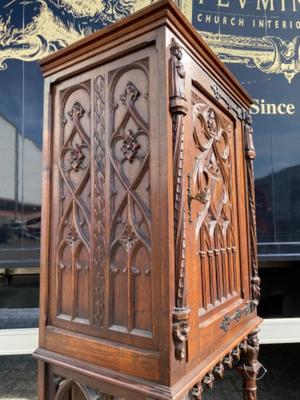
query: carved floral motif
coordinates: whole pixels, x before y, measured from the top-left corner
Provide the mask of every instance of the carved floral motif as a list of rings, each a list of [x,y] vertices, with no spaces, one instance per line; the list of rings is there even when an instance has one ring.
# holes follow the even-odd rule
[[[63,166],[65,171],[69,171],[73,170],[77,173],[80,168],[83,168],[83,161],[85,157],[82,151],[82,149],[86,147],[84,144],[81,144],[75,143],[74,146],[67,148],[66,158],[68,164]]]
[[[124,155],[130,163],[132,162],[137,152],[141,146],[137,140],[137,134],[130,129],[129,129],[127,133],[124,134],[123,145],[122,143],[121,150]]]
[[[138,97],[140,94],[139,90],[137,88],[133,82],[129,81],[126,85],[124,92],[120,97],[122,104],[127,105],[133,104],[138,98]]]
[[[119,240],[122,244],[127,252],[128,253],[131,251],[138,239],[137,239],[136,235],[131,226],[126,223],[124,229],[121,234],[119,238]]]
[[[68,232],[66,237],[66,241],[68,245],[72,248],[76,247],[80,242],[80,238],[79,237],[76,229],[73,225],[72,223],[68,223]]]

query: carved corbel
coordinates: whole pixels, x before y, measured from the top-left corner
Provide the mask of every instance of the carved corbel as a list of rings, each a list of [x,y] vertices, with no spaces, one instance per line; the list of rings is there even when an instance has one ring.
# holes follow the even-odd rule
[[[170,103],[170,111],[172,118],[173,159],[174,205],[174,238],[175,260],[175,306],[173,314],[173,338],[175,346],[175,356],[177,360],[181,361],[188,358],[187,348],[187,344],[189,328],[189,318],[190,310],[186,303],[186,295],[185,272],[186,265],[185,256],[185,216],[183,190],[184,183],[183,178],[183,156],[184,136],[183,119],[187,112],[185,92],[185,70],[182,61],[183,54],[181,48],[173,37],[170,49],[169,71],[170,83],[169,81],[170,91],[169,101]]]
[[[191,393],[191,397],[195,400],[201,400],[202,398],[203,391],[203,387],[201,383],[196,383],[198,384],[195,384],[190,393]]]
[[[186,307],[184,308],[174,308],[173,317],[173,338],[175,346],[175,356],[177,360],[181,360],[185,359],[187,355],[186,352],[186,344],[188,337],[189,329],[190,331],[189,324],[189,319],[190,309]]]

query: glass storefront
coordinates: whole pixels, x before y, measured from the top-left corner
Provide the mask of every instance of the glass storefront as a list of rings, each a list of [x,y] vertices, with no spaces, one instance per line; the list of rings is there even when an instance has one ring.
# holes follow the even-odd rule
[[[259,253],[262,269],[264,299],[262,303],[262,313],[269,316],[300,315],[300,305],[296,308],[291,277],[298,280],[297,261],[300,257],[300,160],[299,152],[300,134],[299,92],[300,88],[300,35],[299,2],[285,0],[182,0],[182,6],[195,27],[246,88],[256,101],[252,109],[254,123],[257,158],[255,165]],[[36,274],[39,263],[40,229],[43,81],[37,60],[49,53],[67,45],[91,32],[117,20],[148,4],[150,1],[100,0],[27,0],[3,0],[0,6],[0,173],[1,180],[0,195],[0,307],[19,307],[20,301],[8,294],[32,289],[31,300],[23,303],[29,307],[37,306],[37,288]],[[287,305],[293,301],[293,310]]]

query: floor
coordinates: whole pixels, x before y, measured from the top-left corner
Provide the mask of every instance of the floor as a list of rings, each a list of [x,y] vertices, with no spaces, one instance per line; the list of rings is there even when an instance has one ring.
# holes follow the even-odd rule
[[[300,400],[300,344],[286,344],[284,345],[275,345],[261,346],[260,360],[268,370],[267,375],[258,384],[258,400]],[[4,356],[0,358],[0,399],[25,399],[27,400],[36,399],[36,384],[37,368],[36,361],[29,356]],[[214,390],[205,393],[204,400],[242,400],[241,385],[241,378],[233,371],[228,371],[223,381],[216,382],[214,386]]]

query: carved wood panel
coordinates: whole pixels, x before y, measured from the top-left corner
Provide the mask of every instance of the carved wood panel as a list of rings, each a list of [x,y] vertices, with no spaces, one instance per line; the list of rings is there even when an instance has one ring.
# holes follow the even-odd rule
[[[54,381],[55,391],[55,395],[54,400],[117,400],[118,398],[98,391],[91,387],[74,381],[75,380],[59,377],[55,377]]]
[[[93,250],[94,258],[93,279],[92,283],[93,289],[93,324],[96,326],[103,326],[105,314],[105,269],[107,252],[106,249],[107,244],[106,241],[105,220],[106,222],[105,214],[107,210],[106,205],[106,190],[105,186],[106,180],[106,158],[105,115],[105,77],[99,74],[94,81],[94,160],[93,164],[94,168],[93,199],[93,215],[94,221],[93,230],[94,228],[93,236],[94,246]]]
[[[200,277],[199,288],[199,315],[203,315],[208,311],[232,298],[240,293],[240,267],[238,257],[238,237],[236,229],[236,214],[237,200],[233,192],[234,184],[234,174],[235,162],[233,153],[234,137],[234,123],[203,97],[193,92],[192,97],[192,110],[194,153],[195,160],[193,169],[188,176],[189,223],[193,223],[197,244],[198,260]]]
[[[147,61],[142,61],[109,73],[109,91],[111,116],[109,138],[110,178],[110,226],[109,259],[110,279],[109,286],[110,308],[110,324],[113,329],[149,336],[152,331],[152,298],[151,257],[150,196],[149,163],[150,156],[149,139],[149,106],[148,101],[149,89]]]
[[[59,188],[59,221],[56,234],[57,244],[56,260],[57,270],[57,314],[71,320],[78,319],[88,322],[90,315],[90,301],[88,296],[91,265],[90,259],[91,253],[91,228],[90,224],[91,208],[91,186],[90,177],[91,155],[90,120],[90,83],[86,82],[61,92],[61,101],[60,118],[61,122],[60,133],[60,145],[57,163],[59,174],[58,184]]]

